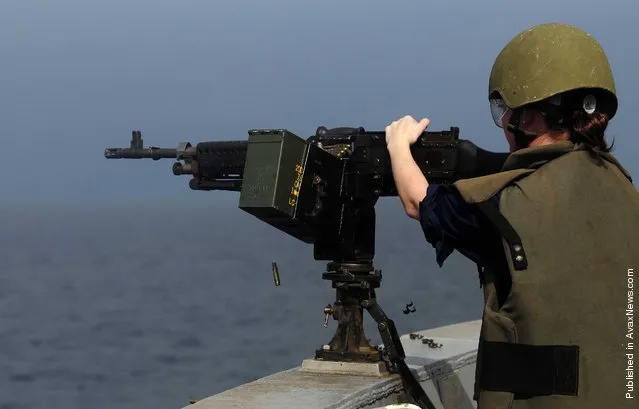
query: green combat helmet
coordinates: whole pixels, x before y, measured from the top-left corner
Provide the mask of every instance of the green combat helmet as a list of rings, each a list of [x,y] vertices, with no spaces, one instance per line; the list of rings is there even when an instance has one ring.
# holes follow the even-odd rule
[[[583,89],[593,90],[595,95],[587,95],[583,100],[583,109],[590,114],[598,107],[606,111],[610,119],[615,115],[618,105],[612,71],[608,60],[601,46],[592,36],[575,26],[557,23],[548,23],[534,26],[522,32],[508,42],[496,58],[491,71],[489,83],[489,97],[494,119],[497,124],[498,111],[503,111],[507,108],[514,110],[528,104],[551,99],[564,92]],[[502,106],[492,106],[496,103]]]

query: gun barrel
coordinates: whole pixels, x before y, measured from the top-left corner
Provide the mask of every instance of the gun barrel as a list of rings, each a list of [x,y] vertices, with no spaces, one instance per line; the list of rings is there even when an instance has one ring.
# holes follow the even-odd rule
[[[167,158],[172,159],[177,159],[177,149],[150,147],[148,148],[106,148],[104,154],[105,158],[110,159],[137,159],[148,158],[156,160]]]

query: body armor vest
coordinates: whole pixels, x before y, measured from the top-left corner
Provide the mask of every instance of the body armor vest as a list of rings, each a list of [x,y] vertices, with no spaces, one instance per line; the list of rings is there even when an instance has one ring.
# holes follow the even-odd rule
[[[600,162],[583,146],[563,142],[555,144],[523,149],[511,154],[501,173],[456,182],[455,186],[467,203],[476,205],[501,233],[509,275],[508,280],[496,279],[497,272],[485,271],[484,296],[485,302],[477,361],[475,396],[479,409],[618,409],[630,407],[633,400],[625,398],[628,343],[635,341],[626,337],[629,323],[627,313],[631,297],[628,286],[628,269],[639,269],[639,195],[628,174],[610,154],[600,153]],[[499,194],[499,206],[488,198]]]

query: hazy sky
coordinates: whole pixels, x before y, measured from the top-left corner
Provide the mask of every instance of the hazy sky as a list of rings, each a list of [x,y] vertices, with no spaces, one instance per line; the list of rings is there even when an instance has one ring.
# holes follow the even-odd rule
[[[3,202],[104,202],[181,201],[237,200],[237,193],[190,192],[187,177],[172,176],[171,161],[109,161],[103,158],[104,147],[127,146],[132,129],[141,129],[146,144],[173,148],[181,141],[245,139],[249,128],[286,128],[306,138],[319,126],[359,126],[380,130],[402,115],[429,116],[432,131],[459,125],[463,137],[491,150],[506,150],[502,132],[493,125],[486,98],[488,77],[494,57],[513,35],[533,24],[555,21],[568,22],[585,28],[601,42],[610,57],[620,97],[620,107],[608,133],[616,139],[616,155],[635,177],[639,177],[637,129],[634,123],[639,108],[637,43],[636,2],[576,0],[522,2],[509,0],[373,1],[304,1],[120,0],[100,1],[78,0],[0,0],[0,134],[4,143],[0,177]]]

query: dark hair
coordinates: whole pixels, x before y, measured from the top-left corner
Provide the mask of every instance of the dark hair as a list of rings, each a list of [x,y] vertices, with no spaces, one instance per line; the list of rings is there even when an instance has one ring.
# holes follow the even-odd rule
[[[609,122],[609,118],[608,113],[596,111],[592,114],[588,114],[582,110],[575,111],[572,117],[572,123],[568,123],[568,130],[570,133],[570,139],[575,143],[582,143],[588,147],[603,152],[609,152],[613,149],[614,142],[608,147],[605,138],[605,131]]]
[[[553,131],[568,133],[570,140],[574,143],[583,143],[588,150],[595,152],[611,152],[614,143],[608,146],[605,139],[605,134],[610,118],[609,114],[610,100],[607,94],[599,90],[577,90],[562,94],[561,107],[552,106],[547,103],[540,104],[539,110],[545,113],[547,124]],[[584,98],[590,95],[596,98],[597,104],[595,112],[588,114],[583,107]]]

